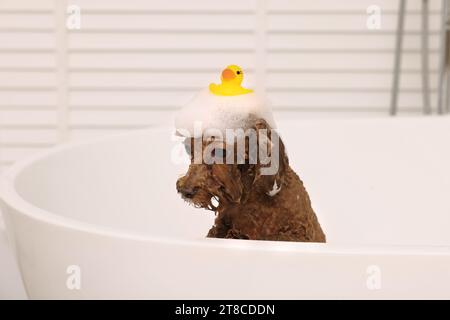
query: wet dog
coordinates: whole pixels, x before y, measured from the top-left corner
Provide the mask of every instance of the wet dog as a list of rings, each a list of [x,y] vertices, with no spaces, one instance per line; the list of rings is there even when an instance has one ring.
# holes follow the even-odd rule
[[[234,139],[232,143],[213,136],[194,138],[186,138],[184,143],[191,158],[191,163],[186,174],[177,181],[176,186],[177,190],[185,200],[197,207],[208,209],[216,213],[215,225],[208,232],[207,237],[223,238],[312,242],[326,242],[325,235],[312,208],[310,198],[300,179],[290,166],[283,142],[263,119],[250,120],[250,128],[256,133],[253,145],[250,136],[246,136],[242,156],[239,160],[239,148]],[[255,145],[258,150],[266,149],[268,157],[263,158],[259,152],[255,152]],[[276,169],[268,173],[270,167]],[[273,158],[276,153],[278,159]]]

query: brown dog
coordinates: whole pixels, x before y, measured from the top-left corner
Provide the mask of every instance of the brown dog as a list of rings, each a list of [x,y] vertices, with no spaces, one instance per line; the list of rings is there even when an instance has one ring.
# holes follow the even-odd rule
[[[245,162],[240,164],[236,161],[232,164],[222,163],[194,163],[195,152],[200,152],[191,147],[187,150],[191,155],[191,162],[188,172],[178,180],[176,186],[178,191],[184,199],[197,207],[205,208],[216,212],[215,224],[209,231],[207,237],[264,240],[274,240],[316,242],[325,242],[326,238],[311,205],[310,198],[297,174],[290,167],[283,143],[278,139],[279,156],[276,174],[262,176],[261,171],[263,165],[260,160],[250,163],[249,158],[249,144],[247,139],[245,145]],[[271,136],[276,132],[270,129],[266,121],[262,119],[252,120],[254,131],[259,132],[263,128],[270,145],[273,147]],[[220,142],[213,138],[199,141],[189,137],[185,141],[186,146],[194,146],[196,142],[202,146],[200,153],[213,143],[217,146]],[[226,157],[226,151],[233,147],[236,152],[236,145],[232,146],[223,143],[221,148],[216,147],[212,148],[214,154]],[[262,144],[259,135],[258,145]]]

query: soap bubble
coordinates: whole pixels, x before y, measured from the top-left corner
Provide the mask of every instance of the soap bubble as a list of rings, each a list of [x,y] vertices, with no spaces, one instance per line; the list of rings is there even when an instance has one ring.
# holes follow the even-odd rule
[[[233,96],[219,96],[213,94],[207,89],[200,92],[177,113],[175,120],[175,126],[179,132],[189,132],[190,136],[196,138],[202,136],[204,130],[213,129],[219,129],[224,137],[226,129],[244,129],[250,126],[249,121],[259,118],[264,118],[272,128],[276,128],[271,109],[267,101],[255,93],[251,93]],[[202,130],[195,130],[195,123],[201,123]]]

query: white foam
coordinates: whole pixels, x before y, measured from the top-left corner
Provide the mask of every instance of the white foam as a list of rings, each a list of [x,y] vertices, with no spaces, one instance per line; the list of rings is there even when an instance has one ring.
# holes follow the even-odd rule
[[[251,93],[233,96],[221,96],[213,94],[207,89],[200,92],[177,113],[175,120],[175,124],[177,131],[183,135],[188,132],[192,136],[197,136],[207,129],[215,129],[220,130],[224,135],[226,129],[230,129],[247,128],[249,116],[253,115],[259,118],[263,118],[272,128],[276,128],[271,108],[266,99],[255,93]],[[202,132],[194,132],[194,125],[201,123]]]
[[[270,191],[266,193],[271,197],[276,196],[274,195],[278,194],[281,189],[281,185],[279,186],[278,187],[277,182],[275,179],[272,190],[270,190]]]

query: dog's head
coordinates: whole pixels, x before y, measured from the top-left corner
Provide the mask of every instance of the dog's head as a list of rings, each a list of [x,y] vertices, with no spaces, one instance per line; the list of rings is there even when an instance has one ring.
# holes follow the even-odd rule
[[[228,134],[226,139],[218,139],[214,136],[205,136],[198,138],[186,138],[184,142],[186,150],[191,157],[191,163],[187,172],[184,176],[178,179],[176,186],[178,191],[185,200],[196,206],[216,211],[218,207],[228,204],[237,204],[245,202],[248,195],[253,191],[273,197],[284,182],[284,173],[288,166],[288,161],[283,144],[276,131],[271,129],[264,119],[253,120],[250,130],[242,131],[242,135],[235,136],[230,140]]]

